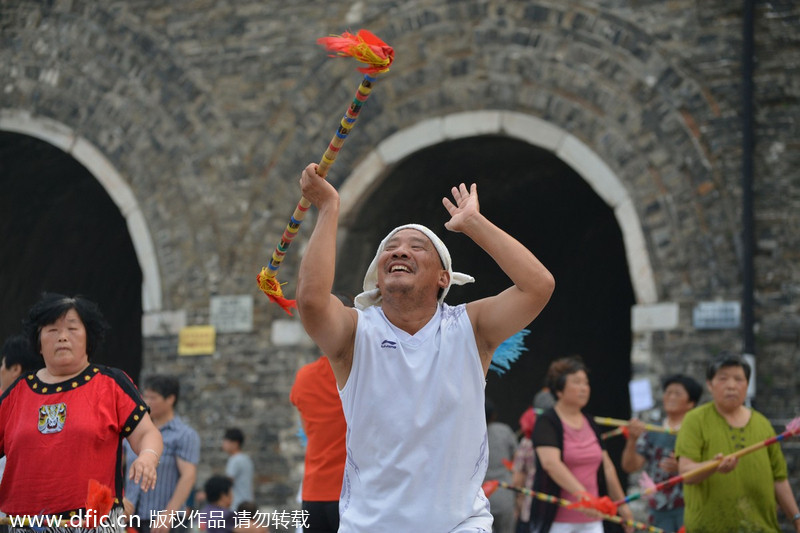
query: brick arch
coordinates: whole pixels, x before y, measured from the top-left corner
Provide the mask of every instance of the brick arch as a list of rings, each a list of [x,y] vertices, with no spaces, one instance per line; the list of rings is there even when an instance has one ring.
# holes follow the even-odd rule
[[[151,235],[137,200],[129,186],[107,158],[90,142],[69,128],[55,121],[39,117],[33,117],[29,114],[18,110],[0,110],[0,130],[27,135],[47,142],[68,154],[86,168],[104,188],[125,219],[142,273],[142,308],[144,312],[159,311],[162,306],[162,290],[158,264]]]
[[[548,150],[576,171],[613,210],[623,236],[631,280],[638,304],[656,303],[657,299],[655,281],[640,222],[633,201],[621,181],[594,151],[572,135],[557,126],[532,116],[506,111],[480,111],[454,114],[441,118],[425,120],[392,135],[380,143],[346,178],[340,190],[342,229],[354,225],[357,212],[363,201],[388,173],[392,165],[418,150],[444,141],[480,135],[495,134],[515,138]]]

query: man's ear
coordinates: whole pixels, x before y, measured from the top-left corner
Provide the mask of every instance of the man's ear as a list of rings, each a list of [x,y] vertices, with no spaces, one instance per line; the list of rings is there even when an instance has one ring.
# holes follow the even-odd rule
[[[442,270],[440,274],[439,282],[439,286],[444,289],[448,287],[450,283],[450,273],[446,270]]]

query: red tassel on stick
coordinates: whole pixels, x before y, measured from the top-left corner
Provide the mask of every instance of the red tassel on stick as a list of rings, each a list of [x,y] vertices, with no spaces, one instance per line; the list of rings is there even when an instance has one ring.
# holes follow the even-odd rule
[[[370,66],[357,69],[366,74],[374,74],[387,71],[394,58],[394,49],[388,45],[368,30],[360,29],[356,35],[346,32],[339,36],[320,37],[317,42],[328,50],[339,56],[350,56]]]
[[[596,510],[604,514],[613,516],[617,514],[617,506],[607,495],[599,498],[593,497],[586,493],[582,493],[580,499],[580,500],[568,506],[567,509],[578,509],[583,508]]]
[[[499,488],[500,482],[497,480],[490,480],[483,483],[482,488],[486,497],[488,498]]]
[[[99,518],[108,515],[111,511],[114,501],[114,497],[110,488],[100,483],[94,479],[90,479],[89,482],[86,503],[86,507],[87,511],[92,511],[92,515],[87,520],[87,527],[94,528],[99,526]]]

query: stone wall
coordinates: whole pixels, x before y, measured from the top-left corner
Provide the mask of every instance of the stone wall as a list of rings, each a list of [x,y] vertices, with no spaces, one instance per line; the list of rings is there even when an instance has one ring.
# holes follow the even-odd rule
[[[24,121],[46,138],[55,123],[98,150],[129,185],[152,239],[161,289],[160,306],[147,308],[143,362],[145,372],[179,373],[185,388],[180,411],[204,436],[201,480],[225,465],[219,443],[224,426],[236,424],[244,428],[259,471],[259,500],[280,508],[294,505],[302,451],[296,440],[297,418],[287,398],[292,376],[316,352],[255,289],[254,276],[267,261],[298,197],[297,177],[306,162],[319,159],[360,78],[349,61],[329,59],[314,43],[317,37],[365,26],[396,47],[397,61],[371,97],[330,177],[341,184],[378,143],[427,119],[480,110],[510,111],[544,120],[580,140],[608,166],[631,199],[652,270],[655,295],[637,297],[646,321],[634,331],[634,377],[655,378],[667,369],[682,368],[700,378],[707,357],[722,348],[742,350],[739,330],[696,330],[691,315],[698,302],[739,300],[741,292],[741,120],[740,116],[741,12],[738,4],[722,0],[611,0],[498,2],[429,0],[338,3],[186,0],[176,1],[102,2],[55,0],[3,3],[0,8],[0,129]],[[789,1],[757,4],[756,61],[757,406],[773,419],[793,417],[800,394],[797,378],[800,280],[797,264],[800,236],[799,43],[800,7]],[[208,324],[211,296],[249,294],[255,298],[253,333],[220,333],[215,356],[177,357],[177,331],[183,324]],[[279,277],[292,283],[307,229],[289,254]],[[800,471],[792,459],[792,480],[797,493]]]

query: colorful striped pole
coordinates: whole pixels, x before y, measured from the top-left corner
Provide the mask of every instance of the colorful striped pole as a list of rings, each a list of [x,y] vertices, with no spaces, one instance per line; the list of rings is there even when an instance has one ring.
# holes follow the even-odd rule
[[[356,36],[346,32],[340,37],[336,36],[318,39],[318,42],[337,55],[354,57],[370,66],[358,69],[365,74],[353,99],[342,119],[318,166],[318,176],[325,177],[354,125],[363,105],[370,95],[378,74],[388,71],[394,57],[393,49],[370,32],[361,29]],[[291,315],[291,308],[296,306],[295,302],[284,297],[280,283],[276,280],[276,275],[288,249],[297,234],[311,204],[306,198],[301,197],[288,223],[267,267],[263,267],[257,278],[259,288],[273,301]]]
[[[503,488],[530,496],[544,502],[558,505],[564,507],[570,507],[575,508],[576,502],[554,496],[549,494],[511,485],[505,482],[493,481],[484,482],[484,490],[488,497],[491,493],[497,487]],[[619,516],[603,513],[597,511],[603,520],[611,521],[624,526],[630,526],[637,530],[653,533],[664,533],[663,529],[640,522],[631,520],[627,520]],[[487,487],[488,484],[494,485],[496,482],[496,487],[492,486]]]

